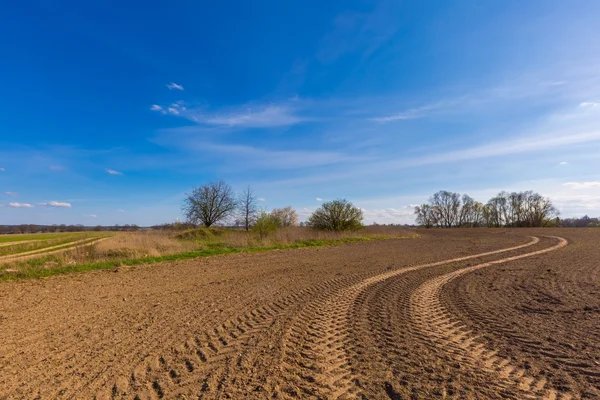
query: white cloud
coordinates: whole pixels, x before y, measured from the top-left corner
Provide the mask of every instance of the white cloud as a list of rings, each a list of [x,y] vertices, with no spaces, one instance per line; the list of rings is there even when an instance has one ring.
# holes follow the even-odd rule
[[[0,168],[0,172],[4,172],[5,170],[5,168],[1,167]]]
[[[150,107],[150,110],[155,111],[161,111],[163,108],[159,105],[158,105],[155,104]]]
[[[177,109],[172,107],[170,107],[166,110],[170,113],[174,115],[179,115],[180,113],[181,112]]]
[[[70,203],[66,202],[48,201],[50,202],[43,202],[38,205],[50,207],[67,208],[71,208],[72,206]]]
[[[563,184],[563,185],[572,189],[583,189],[600,188],[600,182],[596,181],[591,181],[589,182],[568,182]]]
[[[8,204],[8,207],[17,208],[33,208],[34,206],[30,204],[26,203],[24,203],[12,202]]]
[[[83,216],[87,217],[92,218],[96,218],[99,217],[95,214],[86,214]]]
[[[568,165],[569,163],[565,161],[563,161],[558,164],[560,165]]]
[[[112,169],[108,169],[108,168],[105,170],[108,174],[113,175],[123,175],[123,173]]]
[[[431,104],[433,105],[422,106],[422,107],[410,109],[402,112],[380,117],[369,118],[372,121],[384,123],[402,120],[418,119],[426,116],[428,112],[437,108],[441,107],[441,104]]]
[[[322,202],[324,200],[321,198],[317,197],[315,200],[318,202]]]
[[[600,103],[596,102],[582,102],[578,105],[583,108],[591,108],[596,109],[596,108],[600,109]]]
[[[125,210],[121,209],[119,209],[115,211],[119,212],[125,212]]]
[[[284,150],[275,150],[239,145],[226,145],[196,142],[184,144],[186,148],[219,153],[229,156],[232,161],[239,163],[241,159],[247,160],[257,167],[278,168],[300,168],[329,165],[346,162],[367,161],[367,157],[361,155],[357,156],[349,156],[341,153],[329,151]]]
[[[267,200],[263,198],[257,198],[257,201],[261,202],[265,202]]]
[[[166,86],[168,89],[172,90],[174,89],[183,91],[184,89],[182,85],[177,84],[173,82],[169,84],[166,84]]]
[[[293,109],[287,106],[277,105],[266,105],[268,106],[248,107],[230,112],[226,112],[209,115],[203,115],[200,113],[193,113],[193,116],[197,122],[209,125],[231,127],[257,128],[266,127],[273,127],[295,125],[305,120],[297,115],[296,116]]]
[[[387,223],[406,224],[410,224],[414,223],[414,213],[412,209],[405,209],[387,208],[385,209],[362,209],[363,213],[364,221],[366,224],[375,223]]]
[[[3,193],[8,196],[14,197],[18,195],[18,193],[14,192],[12,192],[8,191]]]

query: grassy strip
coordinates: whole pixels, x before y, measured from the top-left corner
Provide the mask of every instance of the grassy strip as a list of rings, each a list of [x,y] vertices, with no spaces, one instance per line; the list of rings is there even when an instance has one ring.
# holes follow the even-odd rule
[[[93,236],[101,233],[89,232],[58,232],[56,233],[46,233],[24,234],[16,234],[0,235],[0,243],[10,243],[15,242],[16,245],[19,241],[39,240],[46,240],[59,239],[65,236]]]
[[[24,243],[18,242],[8,242],[12,244],[6,246],[0,247],[0,256],[17,255],[20,253],[44,249],[44,248],[49,247],[65,244],[81,239],[81,236],[67,236],[69,237],[56,238]]]
[[[121,266],[131,266],[143,264],[149,264],[168,261],[184,260],[219,255],[238,253],[252,253],[276,250],[294,249],[338,245],[349,243],[391,239],[397,239],[418,238],[419,234],[410,236],[373,236],[353,238],[315,240],[304,240],[288,245],[283,245],[260,247],[237,248],[217,246],[210,248],[168,255],[157,256],[133,259],[118,260],[61,266],[50,268],[34,268],[37,267],[43,267],[46,262],[51,261],[50,257],[43,257],[37,258],[22,266],[35,267],[28,269],[1,273],[0,280],[12,280],[36,278],[40,278],[63,274],[96,270],[109,269]]]

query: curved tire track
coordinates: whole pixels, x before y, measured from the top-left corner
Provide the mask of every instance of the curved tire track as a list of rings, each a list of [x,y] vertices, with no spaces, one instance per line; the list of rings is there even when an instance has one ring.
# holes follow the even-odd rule
[[[422,285],[413,293],[410,304],[412,320],[415,326],[431,344],[453,355],[462,360],[471,368],[481,369],[499,377],[499,388],[516,387],[522,394],[523,398],[562,399],[566,400],[572,397],[567,394],[561,394],[549,387],[546,378],[542,376],[531,376],[527,371],[512,364],[511,360],[498,356],[496,349],[488,349],[481,337],[468,330],[466,326],[455,320],[450,313],[443,305],[440,300],[440,295],[443,287],[451,281],[471,272],[494,265],[539,255],[565,247],[568,243],[565,239],[558,237],[551,237],[558,240],[558,244],[545,249],[480,264],[451,272],[428,281]]]
[[[503,249],[394,270],[373,276],[351,286],[336,291],[330,296],[309,305],[298,315],[295,322],[284,337],[284,354],[282,366],[282,375],[295,384],[287,390],[293,397],[301,394],[333,399],[350,397],[356,394],[357,389],[355,383],[358,377],[353,374],[349,361],[348,351],[351,347],[349,333],[352,307],[362,292],[376,284],[416,270],[517,250],[537,244],[540,239],[533,237],[528,243]]]

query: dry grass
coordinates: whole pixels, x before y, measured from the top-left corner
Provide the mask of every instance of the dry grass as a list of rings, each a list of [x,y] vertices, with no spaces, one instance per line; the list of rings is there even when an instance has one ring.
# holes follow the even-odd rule
[[[329,232],[317,231],[307,228],[293,227],[281,229],[261,240],[257,234],[241,230],[225,229],[197,229],[183,232],[161,231],[119,232],[108,238],[96,243],[79,247],[56,254],[42,255],[38,258],[20,262],[9,262],[3,265],[0,278],[5,279],[15,276],[46,276],[60,270],[64,271],[94,269],[111,265],[128,264],[144,262],[156,262],[167,259],[182,259],[217,254],[224,254],[243,251],[253,251],[336,244],[358,240],[367,240],[393,238],[407,238],[418,237],[414,230],[401,228],[376,226],[353,232]]]

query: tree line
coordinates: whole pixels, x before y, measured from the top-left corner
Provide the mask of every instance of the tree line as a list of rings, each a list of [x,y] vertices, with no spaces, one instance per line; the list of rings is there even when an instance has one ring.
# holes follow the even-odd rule
[[[22,224],[18,225],[0,225],[0,234],[19,234],[42,233],[76,232],[93,231],[136,231],[140,229],[137,225],[131,225],[127,224],[122,226],[118,225],[110,226],[85,226],[80,224],[74,225],[59,224],[51,225]]]
[[[182,210],[187,223],[196,226],[200,225],[208,228],[216,224],[232,222],[248,231],[252,229],[262,238],[269,233],[281,227],[299,226],[297,211],[290,206],[269,211],[260,209],[258,205],[259,200],[249,186],[240,194],[236,195],[231,186],[223,181],[214,181],[193,189],[185,198],[182,205]],[[315,229],[335,231],[352,230],[362,227],[363,214],[361,210],[345,199],[337,199],[322,204],[308,219],[304,225]]]
[[[588,227],[589,228],[600,228],[600,218],[593,218],[586,215],[579,218],[566,218],[560,220],[560,226],[563,227],[584,228]]]
[[[437,227],[443,228],[464,227],[533,227],[558,226],[559,221],[558,217],[559,213],[550,200],[532,191],[514,192],[510,193],[503,191],[484,204],[475,200],[468,195],[441,190],[429,198],[429,202],[415,207],[414,212],[418,224],[426,228]]]

